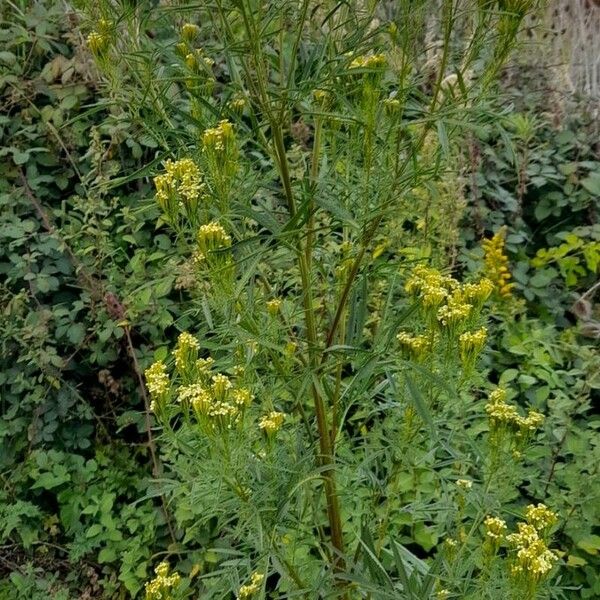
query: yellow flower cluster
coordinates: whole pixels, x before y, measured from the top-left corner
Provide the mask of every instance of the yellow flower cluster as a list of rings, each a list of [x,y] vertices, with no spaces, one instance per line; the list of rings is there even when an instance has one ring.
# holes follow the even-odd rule
[[[219,224],[215,222],[211,222],[201,226],[198,231],[197,237],[198,247],[201,254],[202,258],[208,258],[211,253],[215,251],[223,250],[231,246],[231,238],[226,232],[224,228]]]
[[[89,34],[86,39],[87,44],[90,50],[94,55],[99,56],[103,55],[108,49],[110,45],[112,28],[113,26],[112,22],[105,19],[100,19],[98,22],[97,29]]]
[[[285,414],[277,411],[272,411],[265,416],[260,419],[259,424],[259,428],[269,435],[276,433],[281,427],[285,418]]]
[[[463,363],[467,363],[473,360],[481,351],[485,345],[487,338],[487,327],[483,327],[475,331],[468,331],[461,334],[459,338],[459,347],[461,359]]]
[[[466,283],[462,285],[462,296],[465,301],[471,303],[476,307],[480,308],[490,296],[494,289],[494,285],[490,279],[485,277],[480,279],[477,283]]]
[[[199,349],[199,343],[197,339],[187,332],[184,332],[179,335],[176,347],[173,352],[176,367],[181,374],[184,371],[185,367],[195,362],[197,358],[197,353]]]
[[[234,132],[232,124],[227,120],[221,120],[215,128],[210,128],[204,131],[202,138],[205,149],[210,150],[215,150],[223,153],[235,140]]]
[[[316,102],[322,105],[324,105],[328,102],[330,95],[326,90],[319,89],[315,89],[313,92],[313,97]]]
[[[490,423],[491,428],[495,430],[505,428],[511,428],[517,430],[520,434],[525,435],[536,430],[543,423],[544,417],[542,414],[534,410],[529,410],[527,417],[520,416],[515,406],[506,403],[506,390],[499,388],[489,395],[488,402],[485,407]]]
[[[386,62],[385,56],[382,54],[375,54],[373,55],[359,56],[352,60],[350,64],[350,69],[361,68],[366,69],[370,69],[379,68],[385,66]]]
[[[271,300],[266,303],[267,312],[273,317],[275,317],[279,312],[282,305],[282,300],[278,298],[276,298]]]
[[[510,283],[511,275],[508,260],[504,250],[506,228],[502,227],[492,238],[482,241],[482,247],[484,251],[484,266],[487,277],[492,281],[499,295],[504,298],[510,298],[514,284]]]
[[[107,37],[95,31],[93,31],[87,36],[86,41],[89,48],[91,52],[95,55],[101,55],[105,53],[109,46],[109,41]]]
[[[180,203],[188,210],[191,209],[195,210],[205,187],[200,169],[191,158],[185,158],[177,161],[166,160],[165,165],[165,172],[155,177],[154,182],[156,190],[156,198],[159,205],[169,218],[172,218]]]
[[[181,33],[181,37],[185,40],[190,43],[194,42],[198,36],[200,32],[200,28],[195,24],[190,23],[186,23],[182,26]]]
[[[471,489],[473,484],[471,480],[463,479],[458,479],[455,483],[458,488],[466,491]]]
[[[394,114],[400,110],[401,104],[400,100],[396,98],[387,98],[383,100],[383,104],[388,114]]]
[[[537,506],[532,504],[527,506],[526,511],[526,518],[527,522],[535,527],[537,531],[542,531],[550,527],[556,523],[558,518],[556,513],[549,509],[543,503],[538,503]]]
[[[475,310],[480,310],[492,291],[491,282],[485,278],[476,283],[467,283],[462,285],[454,278],[442,275],[439,271],[422,265],[417,265],[405,285],[405,290],[410,294],[418,298],[425,311],[434,314],[438,323],[447,328],[453,329],[466,323],[472,315]]]
[[[167,391],[169,387],[169,378],[165,364],[161,361],[157,361],[150,366],[145,372],[146,384],[152,399],[151,406],[150,405],[151,410],[155,410],[156,406],[156,401],[160,399]]]
[[[507,530],[506,522],[502,519],[495,517],[488,516],[484,521],[484,525],[486,533],[486,536],[495,542],[497,542],[503,539]]]
[[[179,387],[177,399],[181,403],[187,403],[194,411],[199,422],[206,425],[211,429],[220,428],[230,428],[239,421],[245,410],[252,402],[253,396],[249,389],[242,387],[235,387],[232,381],[226,375],[219,373],[212,375],[204,364],[203,370],[197,371],[197,381],[192,384]]]
[[[155,569],[155,578],[145,584],[145,600],[168,600],[173,597],[172,594],[172,589],[178,586],[181,579],[178,573],[169,574],[170,570],[169,564],[165,562],[161,562]]]
[[[431,351],[433,345],[431,336],[421,335],[412,336],[408,333],[403,331],[397,334],[397,338],[400,343],[402,349],[409,358],[413,358],[417,360],[420,360],[427,356]]]
[[[230,100],[229,99],[228,106],[229,108],[234,111],[239,112],[243,111],[243,110],[246,105],[246,99],[242,97],[237,97]]]
[[[545,541],[540,537],[538,529],[532,524],[522,522],[517,524],[518,531],[507,536],[506,538],[510,545],[516,550],[516,554],[513,558],[511,568],[511,573],[516,576],[523,576],[533,580],[537,580],[547,574],[552,569],[554,561],[558,560],[558,556],[548,548]]]
[[[214,61],[212,58],[204,56],[204,53],[202,49],[196,49],[192,52],[188,52],[185,56],[184,61],[187,67],[194,73],[199,73],[202,67],[209,69],[214,65]]]
[[[251,583],[241,586],[237,596],[237,600],[247,600],[251,598],[260,591],[261,586],[264,579],[264,575],[256,572],[251,575]]]
[[[419,297],[424,305],[430,307],[437,307],[447,298],[449,291],[456,288],[458,284],[453,278],[445,276],[435,269],[429,268],[419,263],[413,270],[405,285],[405,290],[408,294]]]

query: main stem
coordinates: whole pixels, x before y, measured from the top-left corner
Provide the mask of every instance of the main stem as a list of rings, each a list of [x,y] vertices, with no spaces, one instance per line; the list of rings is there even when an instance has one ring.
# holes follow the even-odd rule
[[[334,449],[329,432],[326,407],[322,396],[314,380],[311,389],[317,422],[319,445],[319,463],[323,470],[322,475],[324,484],[331,541],[333,547],[332,566],[337,574],[346,568],[343,556],[344,546],[340,507],[335,478],[334,455]],[[312,260],[312,245],[308,246],[309,253],[303,251],[299,240],[297,252],[302,291],[302,299],[306,325],[309,359],[309,367],[313,374],[318,372],[320,363],[317,345],[318,340],[315,318],[309,265]],[[279,123],[272,123],[273,137],[275,148],[275,154],[291,217],[295,217],[296,207],[292,192],[281,127]]]

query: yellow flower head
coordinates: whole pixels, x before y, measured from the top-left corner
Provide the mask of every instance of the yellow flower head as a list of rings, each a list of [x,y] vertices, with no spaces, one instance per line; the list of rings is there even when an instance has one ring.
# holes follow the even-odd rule
[[[445,305],[440,307],[437,312],[437,320],[444,326],[450,328],[467,320],[471,313],[473,307],[471,304],[462,302],[454,297],[450,297]]]
[[[235,137],[232,124],[227,120],[223,120],[214,128],[205,129],[202,138],[205,149],[219,152],[223,152],[235,142]]]
[[[413,336],[404,331],[397,334],[397,338],[403,351],[408,357],[416,360],[420,360],[426,357],[431,352],[433,345],[433,340],[431,336],[423,335],[419,335]]]
[[[110,40],[108,36],[104,34],[100,33],[96,31],[92,31],[87,37],[86,40],[88,47],[93,54],[97,56],[103,55],[108,49],[110,44]]]
[[[249,406],[253,399],[252,393],[246,388],[236,388],[232,393],[233,400],[235,404],[241,407],[245,407]]]
[[[461,334],[459,338],[459,349],[461,360],[466,364],[473,363],[483,348],[484,348],[487,337],[487,327],[483,327],[475,331],[468,331]]]
[[[463,479],[459,479],[456,481],[456,485],[459,489],[464,490],[470,490],[472,487],[473,483],[471,480]]]
[[[326,105],[327,104],[330,97],[330,93],[325,90],[319,89],[315,89],[313,92],[313,97],[315,101],[316,102],[322,106]]]
[[[277,411],[273,411],[260,419],[259,424],[259,428],[269,435],[276,433],[281,427],[285,418],[285,414]]]
[[[508,259],[504,251],[506,227],[502,227],[492,238],[484,240],[482,244],[484,252],[484,268],[487,277],[493,284],[500,297],[505,298],[509,298],[512,294],[512,290],[513,284],[509,282],[511,278]]]
[[[532,504],[527,506],[526,511],[526,517],[528,524],[533,525],[538,531],[542,531],[547,528],[552,526],[557,522],[558,518],[557,514],[550,510],[544,504],[540,503],[537,506]]]
[[[470,302],[477,306],[482,306],[494,290],[494,284],[489,278],[482,278],[476,283],[467,283],[462,285],[461,294],[465,301]]]
[[[199,200],[204,196],[205,185],[199,168],[191,158],[186,158],[176,161],[166,160],[165,165],[165,171],[153,179],[156,190],[156,200],[159,206],[169,221],[174,221],[182,206],[189,218],[194,219]]]
[[[502,519],[495,517],[488,516],[484,521],[484,525],[486,533],[486,536],[494,541],[497,541],[504,538],[505,534],[507,530],[506,522]]]
[[[279,312],[282,305],[282,299],[276,298],[271,300],[266,303],[267,312],[268,312],[270,316],[275,317]]]
[[[158,361],[153,364],[145,371],[146,384],[150,394],[154,399],[159,398],[168,390],[169,384],[169,378],[165,364],[161,361]]]
[[[237,97],[230,100],[229,99],[228,106],[231,110],[236,112],[241,113],[246,105],[246,99],[242,97]]]
[[[168,563],[162,561],[155,569],[155,573],[156,577],[151,581],[145,584],[145,600],[169,600],[172,596],[172,590],[179,585],[181,579],[179,573],[173,573],[169,576],[170,568]]]
[[[219,224],[214,222],[213,222],[200,226],[197,237],[199,250],[205,257],[209,257],[210,253],[228,248],[231,246],[231,238],[226,232],[224,228]]]
[[[182,27],[181,31],[181,35],[183,39],[190,43],[194,42],[198,36],[200,32],[200,28],[195,24],[189,23],[185,23]]]
[[[372,55],[368,55],[356,57],[350,64],[350,69],[374,69],[384,67],[386,63],[386,57],[382,54],[376,54]]]
[[[391,115],[396,113],[400,110],[401,104],[400,100],[396,98],[385,98],[383,102],[386,112]]]
[[[212,379],[212,392],[216,400],[221,401],[225,400],[228,392],[233,386],[232,382],[226,375],[222,374],[215,374]]]
[[[527,523],[518,523],[518,532],[508,535],[506,538],[515,551],[512,562],[511,573],[516,576],[523,576],[535,581],[547,574],[552,568],[554,562],[559,559],[556,554],[547,548],[545,541],[540,538],[537,530],[534,525]]]
[[[245,585],[241,586],[237,596],[237,600],[247,600],[251,598],[257,594],[260,590],[262,583],[264,579],[264,575],[256,572],[251,575],[251,579],[250,583]]]

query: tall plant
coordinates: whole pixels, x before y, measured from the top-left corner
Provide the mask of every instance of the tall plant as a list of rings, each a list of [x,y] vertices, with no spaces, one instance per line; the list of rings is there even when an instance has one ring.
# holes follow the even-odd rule
[[[447,597],[441,582],[446,576],[472,598],[483,590],[511,589],[532,598],[557,557],[546,546],[551,518],[538,528],[528,521],[530,538],[502,537],[506,526],[490,521],[488,547],[475,567],[466,567],[462,557],[475,542],[487,508],[466,502],[472,481],[459,478],[461,495],[441,512],[454,515],[460,548],[445,555],[446,569],[430,569],[398,542],[404,510],[398,501],[406,475],[428,456],[478,472],[484,498],[500,477],[506,490],[515,480],[516,464],[505,470],[506,457],[522,453],[542,420],[534,411],[523,417],[500,390],[473,414],[478,357],[485,344],[486,302],[492,294],[500,303],[507,294],[496,281],[486,278],[463,282],[417,262],[445,268],[448,236],[439,235],[428,252],[406,253],[397,230],[428,230],[432,214],[456,227],[460,190],[442,185],[454,173],[458,134],[488,115],[480,108],[532,4],[529,0],[366,3],[223,1],[167,4],[157,7],[122,5],[106,1],[87,5],[91,30],[87,41],[106,77],[110,102],[128,110],[161,150],[141,176],[152,176],[160,226],[168,227],[177,240],[179,286],[195,300],[195,310],[180,319],[182,332],[172,353],[160,347],[145,374],[169,476],[160,490],[170,496],[188,545],[205,540],[223,567],[204,576],[205,592],[235,589],[245,599],[265,589],[282,594],[393,597]],[[441,438],[439,427],[461,413],[488,425],[490,453],[484,460],[471,446],[481,431],[450,428],[450,441]],[[186,593],[162,564],[146,593]],[[504,579],[489,578],[503,540],[511,562]],[[539,541],[529,559],[546,561],[536,570],[517,557],[535,533]],[[427,197],[426,212],[414,220],[413,198]],[[244,586],[237,579],[242,565],[253,575]],[[196,554],[207,568],[213,563],[203,548]],[[462,520],[471,520],[469,533],[463,531]],[[500,509],[504,491],[493,496]]]

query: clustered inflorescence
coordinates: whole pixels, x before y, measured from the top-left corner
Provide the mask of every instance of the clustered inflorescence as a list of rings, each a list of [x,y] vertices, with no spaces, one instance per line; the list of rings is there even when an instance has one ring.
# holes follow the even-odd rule
[[[232,124],[227,120],[221,120],[216,127],[207,129],[203,133],[202,139],[205,149],[212,149],[223,153],[227,148],[235,140],[233,128]]]
[[[153,179],[156,190],[156,199],[168,222],[173,226],[177,225],[177,217],[181,209],[192,223],[196,222],[199,201],[205,196],[205,186],[200,169],[191,158],[185,158],[175,161],[167,160],[164,165],[165,171]]]
[[[183,332],[179,337],[173,353],[177,385],[171,385],[166,365],[161,361],[156,362],[145,371],[147,387],[151,397],[151,410],[160,417],[166,417],[168,407],[175,407],[187,413],[191,411],[202,428],[207,432],[228,430],[242,423],[244,415],[254,398],[250,389],[237,383],[226,374],[213,372],[214,361],[211,357],[199,358],[199,343],[189,332]],[[272,411],[260,418],[258,428],[270,437],[280,429],[285,417],[284,413]],[[244,369],[237,369],[236,373],[243,375]]]
[[[170,565],[166,562],[161,562],[155,569],[155,578],[145,584],[145,596],[146,600],[170,600],[172,597],[172,590],[178,586],[181,579],[177,572],[170,574]]]
[[[506,401],[507,391],[502,388],[498,388],[490,393],[485,409],[490,423],[490,429],[494,432],[501,432],[510,431],[515,433],[520,438],[524,439],[538,428],[544,422],[544,415],[534,410],[530,409],[526,417],[521,416],[518,411],[516,406],[508,404]]]
[[[113,23],[105,19],[100,19],[97,25],[97,29],[89,34],[86,39],[88,47],[95,56],[99,58],[106,54],[111,45],[112,37]]]
[[[385,66],[386,62],[386,57],[382,54],[375,54],[371,55],[359,56],[353,59],[350,64],[350,69],[370,69],[379,68]]]
[[[512,295],[512,289],[515,285],[509,282],[511,277],[508,260],[504,250],[505,242],[505,228],[501,228],[492,238],[484,240],[482,244],[484,252],[484,265],[486,276],[493,282],[495,289],[500,297],[507,299]]]
[[[486,301],[493,290],[493,283],[484,277],[477,282],[462,284],[452,277],[444,275],[436,270],[419,264],[413,271],[406,283],[405,290],[417,301],[429,327],[427,332],[417,335],[412,335],[406,332],[400,332],[397,337],[404,351],[409,357],[419,361],[430,355],[442,335],[447,341],[457,337],[461,359],[466,368],[472,365],[484,346],[487,336],[487,328],[472,329]]]
[[[251,575],[251,580],[249,584],[244,585],[240,587],[237,597],[237,600],[247,600],[253,597],[259,592],[262,585],[264,579],[264,575],[256,572]]]
[[[485,519],[484,524],[486,536],[496,548],[503,542],[507,543],[509,551],[510,571],[512,576],[536,582],[550,572],[558,557],[547,545],[547,541],[549,530],[557,521],[557,515],[543,504],[529,505],[526,509],[526,522],[518,522],[517,531],[507,535],[507,526],[505,521],[499,518],[490,516]]]

